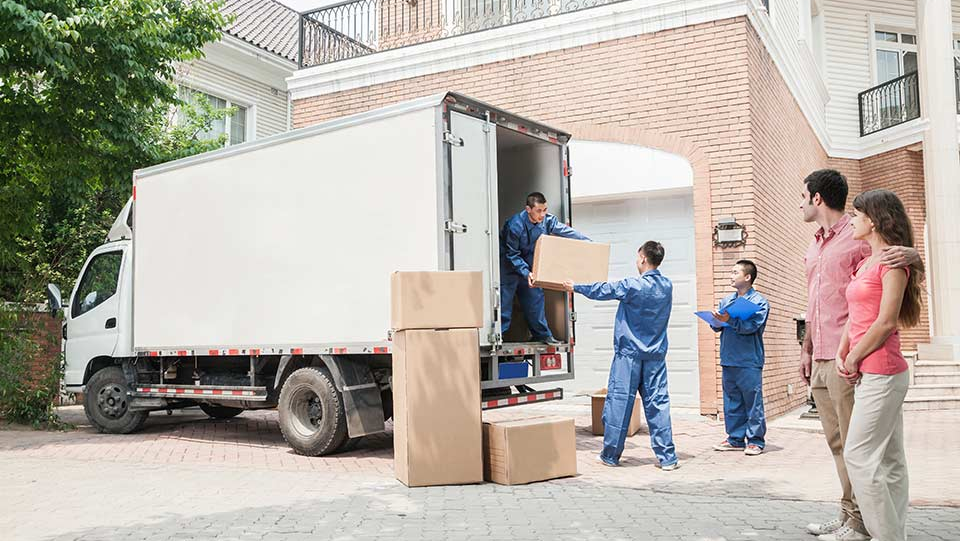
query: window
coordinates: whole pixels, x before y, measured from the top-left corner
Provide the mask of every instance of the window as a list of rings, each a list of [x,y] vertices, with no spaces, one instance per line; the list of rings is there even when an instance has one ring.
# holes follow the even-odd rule
[[[116,292],[123,252],[117,251],[97,255],[89,264],[82,278],[73,301],[73,306],[71,310],[71,317],[75,318],[91,310],[113,296]]]
[[[202,139],[214,139],[223,134],[227,135],[226,145],[240,144],[246,141],[247,125],[247,107],[239,105],[228,100],[186,87],[180,86],[180,98],[189,103],[195,105],[201,103],[200,100],[206,100],[212,108],[217,109],[235,108],[234,112],[228,117],[214,121],[210,129],[198,135]],[[182,115],[177,117],[182,119]]]
[[[892,30],[876,30],[874,34],[876,69],[876,84],[882,84],[906,74],[917,71],[917,54],[916,35]]]

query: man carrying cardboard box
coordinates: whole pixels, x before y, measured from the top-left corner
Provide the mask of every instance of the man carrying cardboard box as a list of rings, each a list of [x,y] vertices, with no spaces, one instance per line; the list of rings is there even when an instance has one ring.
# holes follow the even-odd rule
[[[618,466],[624,447],[636,394],[639,389],[650,434],[652,447],[662,471],[671,471],[680,467],[673,440],[665,359],[668,347],[667,328],[672,307],[672,282],[661,274],[658,268],[664,258],[664,250],[660,242],[648,241],[638,250],[637,267],[641,275],[614,282],[600,282],[588,285],[576,285],[571,281],[565,281],[564,286],[567,291],[574,291],[594,300],[620,300],[614,327],[615,354],[612,362],[603,414],[604,432],[604,446],[599,458],[607,466]]]
[[[537,239],[544,234],[582,240],[591,240],[560,221],[553,215],[547,213],[547,200],[541,192],[533,192],[527,196],[525,209],[508,219],[501,230],[500,239],[501,267],[501,332],[505,334],[510,327],[514,296],[518,298],[533,338],[550,345],[560,345],[559,341],[554,338],[547,322],[544,309],[544,292],[534,285],[534,279],[531,271],[533,264],[534,250]]]

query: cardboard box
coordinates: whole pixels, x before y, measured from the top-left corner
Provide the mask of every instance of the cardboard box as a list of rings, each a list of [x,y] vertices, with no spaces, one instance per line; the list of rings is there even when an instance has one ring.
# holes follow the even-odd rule
[[[391,275],[391,328],[395,330],[418,329],[474,328],[483,327],[483,299],[482,272],[454,271],[441,271],[439,272],[396,272]]]
[[[610,245],[546,235],[542,235],[536,242],[532,272],[536,285],[545,289],[563,290],[562,283],[567,280],[580,284],[608,281]]]
[[[513,485],[577,475],[575,426],[572,418],[542,417],[515,421],[483,423],[484,479],[500,484]]]
[[[545,313],[549,327],[556,339],[562,342],[568,341],[568,329],[567,312],[568,300],[566,292],[560,291],[544,290],[545,298]],[[503,336],[503,341],[508,343],[513,342],[525,342],[529,339],[531,334],[521,306],[515,297],[510,329]]]
[[[394,333],[393,374],[395,471],[397,479],[409,487],[455,484],[479,483],[483,481],[482,437],[479,362],[479,338],[477,329],[454,329],[450,330],[405,330]]]
[[[602,419],[602,414],[608,389],[604,388],[591,395],[592,415],[592,433],[595,435],[604,435],[604,425]],[[637,433],[644,425],[644,414],[642,410],[641,396],[637,395],[635,400],[627,433],[628,437]]]

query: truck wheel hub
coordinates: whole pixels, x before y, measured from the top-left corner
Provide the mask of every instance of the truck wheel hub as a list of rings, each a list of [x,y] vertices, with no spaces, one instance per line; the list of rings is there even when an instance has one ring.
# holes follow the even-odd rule
[[[115,419],[121,417],[125,412],[127,408],[126,393],[122,388],[116,385],[104,386],[99,392],[97,397],[98,403],[98,407],[102,413],[108,417]]]

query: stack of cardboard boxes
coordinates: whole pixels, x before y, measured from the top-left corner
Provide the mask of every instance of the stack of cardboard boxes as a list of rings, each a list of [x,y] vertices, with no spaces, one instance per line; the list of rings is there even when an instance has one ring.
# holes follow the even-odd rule
[[[481,272],[397,272],[392,277],[393,377],[395,464],[395,477],[409,487],[478,483],[483,482],[478,328],[483,325]]]
[[[391,277],[392,300],[395,469],[396,478],[408,486],[422,486],[478,483],[485,480],[511,485],[576,475],[576,439],[573,419],[543,417],[503,422],[482,423],[481,410],[479,328],[483,326],[482,272],[396,272]],[[534,273],[543,288],[562,289],[562,280],[571,279],[580,282],[606,280],[610,246],[544,236],[538,241],[535,253]],[[565,314],[565,302],[561,299],[555,312]]]

